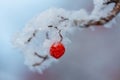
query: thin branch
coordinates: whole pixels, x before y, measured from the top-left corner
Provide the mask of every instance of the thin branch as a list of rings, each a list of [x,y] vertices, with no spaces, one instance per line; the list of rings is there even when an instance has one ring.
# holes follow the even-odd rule
[[[58,31],[60,38],[60,42],[62,42],[63,38],[62,33],[61,35],[61,30],[59,30],[59,33]]]
[[[35,52],[34,54],[38,57],[43,59],[41,60],[43,61],[33,64],[34,65],[31,65],[35,67],[40,65],[49,58],[48,55],[44,56],[42,56]]]
[[[50,39],[48,30],[46,33],[46,39],[50,40],[48,39]]]
[[[60,42],[62,42],[63,38],[62,33],[61,35],[61,30],[57,28],[59,27],[54,27],[57,31],[58,29],[58,33],[60,37]]]
[[[48,57],[46,56],[42,56],[35,52],[34,54],[38,57],[41,58],[46,59]]]
[[[37,32],[39,31],[35,30],[32,34],[33,35],[29,38],[28,39],[25,43],[25,44],[31,42],[31,41],[33,38],[34,37],[35,37]]]
[[[62,16],[57,16],[61,18],[61,21],[60,19],[59,23],[69,20],[69,18],[66,18]]]

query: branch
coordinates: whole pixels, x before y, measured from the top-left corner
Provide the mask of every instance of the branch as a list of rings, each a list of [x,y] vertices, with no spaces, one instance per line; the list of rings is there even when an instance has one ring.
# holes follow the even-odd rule
[[[80,27],[85,27],[86,28],[92,26],[100,26],[105,24],[109,22],[115,17],[117,16],[120,11],[120,0],[108,0],[104,3],[102,4],[104,5],[108,5],[112,3],[115,3],[115,5],[112,11],[110,11],[108,15],[105,17],[100,17],[99,20],[97,20],[91,19],[87,21],[83,20],[79,21],[78,20],[74,20],[75,25],[80,25]]]

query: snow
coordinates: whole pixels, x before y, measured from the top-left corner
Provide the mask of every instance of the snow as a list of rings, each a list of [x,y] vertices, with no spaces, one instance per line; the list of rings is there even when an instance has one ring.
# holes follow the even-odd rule
[[[53,63],[57,62],[59,61],[55,59],[49,55],[49,49],[52,43],[56,41],[60,41],[60,36],[58,32],[58,30],[61,30],[61,34],[63,37],[62,43],[67,47],[68,45],[71,41],[67,36],[68,33],[73,34],[76,28],[81,25],[80,23],[77,25],[75,25],[74,21],[77,20],[88,20],[92,18],[97,20],[98,18],[102,16],[106,16],[113,6],[114,5],[109,6],[106,10],[106,7],[103,11],[104,6],[101,4],[105,1],[103,0],[94,0],[94,3],[95,7],[91,15],[88,15],[87,11],[83,10],[85,9],[81,9],[78,11],[68,11],[61,8],[60,9],[56,8],[52,8],[45,11],[41,13],[37,16],[36,16],[26,25],[24,29],[17,34],[16,35],[14,38],[13,43],[16,47],[20,49],[24,54],[25,60],[25,64],[32,70],[38,71],[38,72],[42,73],[43,70],[47,68]],[[42,56],[48,55],[49,58],[42,63],[41,65],[37,66],[33,66],[33,64],[37,63],[42,62],[43,59],[38,57],[39,56],[35,56],[35,52]],[[48,32],[49,36],[48,34],[49,39],[47,39],[46,33]],[[94,27],[90,28],[93,30],[94,30]],[[29,42],[27,41],[31,38],[32,38]],[[81,30],[82,30],[82,28],[78,28]],[[105,15],[100,15],[103,14],[104,14],[105,12]],[[51,26],[52,24],[52,27],[47,27],[50,26]],[[57,28],[57,29],[55,28],[56,26]],[[35,34],[35,35],[32,34],[36,33]],[[64,20],[65,19],[67,20]]]

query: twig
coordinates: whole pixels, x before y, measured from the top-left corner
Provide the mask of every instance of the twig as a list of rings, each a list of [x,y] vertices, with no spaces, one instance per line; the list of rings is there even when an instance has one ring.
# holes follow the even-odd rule
[[[62,16],[57,16],[61,18],[61,21],[60,19],[59,23],[69,20],[69,18],[66,18]]]
[[[37,32],[39,31],[35,30],[30,38],[28,38],[28,40],[24,43],[28,43],[32,41],[30,40],[34,39],[32,38],[35,37]]]
[[[62,42],[63,38],[62,33],[61,35],[61,30],[57,28],[59,27],[54,27],[57,31],[58,29],[58,31],[60,38],[60,42]]]
[[[47,30],[46,35],[46,39],[50,40],[48,39],[50,39],[49,36],[49,32]]]
[[[41,60],[43,61],[33,64],[34,65],[31,65],[35,67],[40,65],[49,58],[48,55],[44,56],[42,56],[35,52],[34,54],[38,57],[43,59]]]

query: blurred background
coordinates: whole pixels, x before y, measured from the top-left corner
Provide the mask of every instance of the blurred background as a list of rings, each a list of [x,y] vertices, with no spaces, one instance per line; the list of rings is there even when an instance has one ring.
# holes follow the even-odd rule
[[[40,14],[43,11],[52,7],[63,8],[67,10],[78,10],[82,8],[85,8],[90,13],[93,8],[93,1],[91,0],[0,0],[0,80],[120,80],[120,28],[120,21],[118,16],[117,19],[117,23],[113,25],[112,24],[112,28],[106,29],[103,27],[96,27],[94,32],[90,29],[86,29],[86,30],[80,32],[79,30],[74,33],[76,34],[70,35],[69,34],[69,38],[73,41],[67,49],[65,55],[60,59],[59,63],[55,64],[54,64],[43,72],[43,74],[38,74],[40,73],[30,71],[30,69],[25,65],[24,64],[24,58],[22,54],[12,46],[11,41],[12,37],[15,33],[23,28],[24,28],[25,24],[36,15]]]

